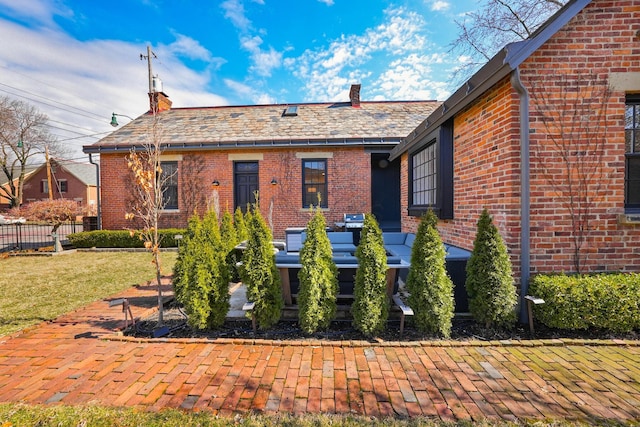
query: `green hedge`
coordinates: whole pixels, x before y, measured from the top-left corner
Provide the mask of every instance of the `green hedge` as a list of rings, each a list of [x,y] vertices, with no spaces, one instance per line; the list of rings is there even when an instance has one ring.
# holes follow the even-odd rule
[[[79,248],[143,248],[144,244],[140,237],[139,233],[135,233],[132,237],[128,230],[95,230],[97,231],[82,232],[70,234],[67,237],[69,241],[74,247]],[[175,239],[175,235],[184,235],[186,229],[164,229],[160,230],[161,240],[161,247],[165,248],[172,247],[177,247],[178,243]]]
[[[626,332],[634,330],[640,330],[640,274],[635,273],[620,274],[566,275],[537,275],[532,278],[529,289],[530,294],[543,299],[545,303],[534,307],[534,317],[546,326],[564,329],[583,329],[596,328],[609,330],[617,332]]]

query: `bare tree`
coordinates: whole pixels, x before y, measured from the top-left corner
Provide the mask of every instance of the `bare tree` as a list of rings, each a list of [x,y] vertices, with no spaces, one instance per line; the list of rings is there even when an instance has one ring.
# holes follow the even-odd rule
[[[53,154],[62,155],[61,146],[45,128],[48,118],[45,114],[40,113],[36,108],[28,103],[6,97],[0,97],[0,167],[8,183],[0,188],[0,194],[9,200],[10,207],[21,206],[24,182],[28,164],[33,162],[34,158],[43,155],[47,149]]]
[[[159,325],[164,324],[163,313],[162,274],[160,255],[160,242],[159,225],[161,216],[167,202],[164,192],[167,184],[171,179],[172,175],[162,170],[161,162],[162,148],[162,132],[159,114],[155,113],[153,117],[148,130],[146,142],[141,147],[133,148],[127,157],[129,169],[133,172],[134,179],[132,189],[134,194],[126,218],[141,226],[140,235],[145,247],[151,251],[156,274],[158,303]],[[132,234],[137,230],[131,230]]]
[[[531,92],[537,118],[543,123],[544,135],[533,147],[532,154],[542,169],[544,177],[551,187],[570,217],[574,272],[581,273],[587,260],[586,249],[593,233],[594,208],[603,198],[607,190],[604,167],[605,146],[607,135],[607,107],[611,94],[611,89],[606,81],[593,74],[579,74],[558,76],[553,90],[548,90],[549,82],[542,78],[535,80]]]
[[[458,36],[450,45],[450,52],[457,53],[463,60],[461,67],[455,72],[454,77],[458,82],[467,78],[478,68],[494,56],[498,51],[509,43],[526,39],[554,13],[564,5],[567,0],[485,0],[476,11],[469,12],[460,20],[455,20],[458,28]]]

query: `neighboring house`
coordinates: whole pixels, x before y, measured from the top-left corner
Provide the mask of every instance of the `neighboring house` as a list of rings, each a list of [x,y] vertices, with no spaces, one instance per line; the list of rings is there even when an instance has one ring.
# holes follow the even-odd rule
[[[0,192],[0,210],[5,211],[10,208],[10,200],[6,196],[5,189],[9,193],[11,193],[9,181],[4,173],[0,173],[0,186],[4,188]],[[25,179],[36,170],[41,166],[37,165],[26,165],[25,170]],[[18,185],[18,178],[16,177],[13,181],[13,184],[16,188]]]
[[[390,160],[402,159],[402,231],[415,231],[421,214],[428,208],[434,208],[441,220],[438,226],[444,242],[471,250],[481,209],[488,208],[508,247],[517,281],[522,284],[521,294],[526,294],[529,276],[536,273],[614,271],[640,271],[640,1],[601,1],[571,0],[529,39],[506,46],[393,150]],[[580,236],[585,240],[578,252],[575,238]]]
[[[303,227],[309,220],[309,206],[321,204],[329,225],[343,221],[344,214],[368,212],[375,213],[384,229],[399,231],[401,219],[400,204],[400,161],[388,162],[389,151],[440,104],[435,101],[384,102],[360,102],[360,85],[352,85],[349,102],[190,108],[172,108],[164,92],[153,93],[151,99],[159,103],[159,111],[155,116],[149,113],[142,115],[93,145],[82,147],[85,153],[100,155],[102,227],[106,229],[120,229],[131,226],[124,216],[134,200],[126,157],[132,148],[148,143],[155,127],[163,146],[162,173],[170,178],[165,188],[166,203],[162,226],[184,227],[194,211],[202,212],[208,206],[217,206],[221,212],[244,208],[253,201],[257,190],[262,213],[272,225],[275,239],[284,239],[286,227]]]
[[[54,199],[68,199],[77,201],[81,206],[86,206],[89,213],[95,212],[97,205],[96,167],[95,165],[64,160],[51,159],[51,185],[53,189],[52,195]],[[32,201],[49,199],[49,184],[46,163],[29,169],[29,173],[25,175],[23,191],[23,203],[28,203]],[[5,199],[2,206],[8,206]]]

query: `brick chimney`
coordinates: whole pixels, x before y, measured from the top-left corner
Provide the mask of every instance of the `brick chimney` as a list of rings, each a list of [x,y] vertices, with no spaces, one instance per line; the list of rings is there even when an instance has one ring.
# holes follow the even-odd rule
[[[361,84],[352,84],[351,87],[349,96],[352,107],[357,108],[361,107],[360,106],[360,94]]]
[[[172,102],[167,95],[163,92],[155,92],[149,93],[150,103],[150,112],[160,112],[165,111],[170,109],[172,105]]]

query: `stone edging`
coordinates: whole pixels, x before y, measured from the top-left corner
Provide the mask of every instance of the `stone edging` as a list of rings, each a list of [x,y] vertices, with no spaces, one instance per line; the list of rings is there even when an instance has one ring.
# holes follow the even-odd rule
[[[630,347],[640,347],[640,340],[619,340],[559,339],[524,340],[493,340],[489,341],[473,340],[464,341],[450,340],[393,341],[373,341],[355,340],[337,341],[312,339],[306,340],[282,340],[260,339],[226,338],[207,339],[203,338],[146,338],[122,336],[120,331],[111,336],[101,336],[100,338],[109,341],[120,341],[140,343],[169,343],[192,344],[222,344],[245,345],[263,345],[281,347],[293,346],[316,347],[439,347],[443,348],[452,347],[529,347],[552,346],[556,347],[569,346],[607,346]]]

